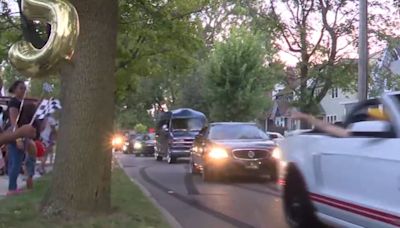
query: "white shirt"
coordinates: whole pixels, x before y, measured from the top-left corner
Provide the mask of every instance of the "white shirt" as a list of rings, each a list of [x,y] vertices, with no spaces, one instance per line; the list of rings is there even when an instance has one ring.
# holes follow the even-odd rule
[[[46,141],[50,141],[50,137],[52,132],[52,128],[57,126],[57,122],[56,121],[53,117],[49,116],[50,117],[47,117],[45,121],[45,125],[44,129],[41,133],[41,138]]]

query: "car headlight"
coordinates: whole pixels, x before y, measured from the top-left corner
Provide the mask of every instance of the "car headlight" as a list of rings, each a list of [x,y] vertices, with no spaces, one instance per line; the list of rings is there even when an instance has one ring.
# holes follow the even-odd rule
[[[278,147],[276,147],[272,152],[272,157],[277,160],[280,160],[282,157],[282,152],[280,148]]]
[[[142,148],[142,143],[138,142],[135,142],[134,145],[134,149],[136,149],[137,150]]]
[[[121,145],[123,142],[123,141],[122,137],[117,136],[113,138],[112,141],[112,145],[115,146]]]
[[[213,159],[222,159],[227,158],[229,157],[228,153],[225,149],[221,148],[212,148],[210,152],[208,154],[209,157]]]
[[[124,151],[128,150],[127,149],[127,145],[124,145],[123,148]]]

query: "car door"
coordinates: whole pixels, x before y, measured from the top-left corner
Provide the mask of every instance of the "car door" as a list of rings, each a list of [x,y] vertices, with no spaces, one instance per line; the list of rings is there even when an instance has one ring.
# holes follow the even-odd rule
[[[317,192],[310,193],[311,199],[315,202],[319,212],[334,217],[343,221],[365,227],[384,227],[400,225],[400,138],[363,137],[359,136],[348,138],[341,138],[327,137],[319,142],[324,144],[324,147],[318,146],[322,149],[316,156],[314,160],[319,176]]]

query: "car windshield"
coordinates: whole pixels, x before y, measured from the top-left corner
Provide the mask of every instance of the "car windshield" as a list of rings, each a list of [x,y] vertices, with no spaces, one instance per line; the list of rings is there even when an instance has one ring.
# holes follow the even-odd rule
[[[201,130],[203,126],[203,122],[202,119],[194,118],[180,118],[178,119],[173,119],[172,122],[172,129],[175,131],[197,131]]]
[[[150,134],[137,135],[135,139],[138,140],[142,141],[153,140],[155,139],[155,135],[154,133],[150,133]]]
[[[143,136],[143,140],[147,141],[148,140],[154,140],[155,138],[155,134],[151,133],[152,134],[147,134]]]
[[[270,139],[266,133],[265,133],[255,125],[247,124],[223,124],[219,125],[216,125],[211,127],[209,135],[209,138],[213,140],[265,140]]]

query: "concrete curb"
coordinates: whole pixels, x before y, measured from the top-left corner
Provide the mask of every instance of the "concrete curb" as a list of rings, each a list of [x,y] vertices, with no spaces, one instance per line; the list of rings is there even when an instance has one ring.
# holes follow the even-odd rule
[[[138,181],[133,178],[131,178],[128,176],[130,180],[140,188],[140,189],[144,194],[150,201],[161,213],[167,221],[172,228],[183,228],[179,222],[173,217],[171,213],[168,212],[165,208],[161,206],[149,191]],[[124,170],[125,174],[126,173],[121,162],[114,156],[114,158],[117,162],[120,168]]]

